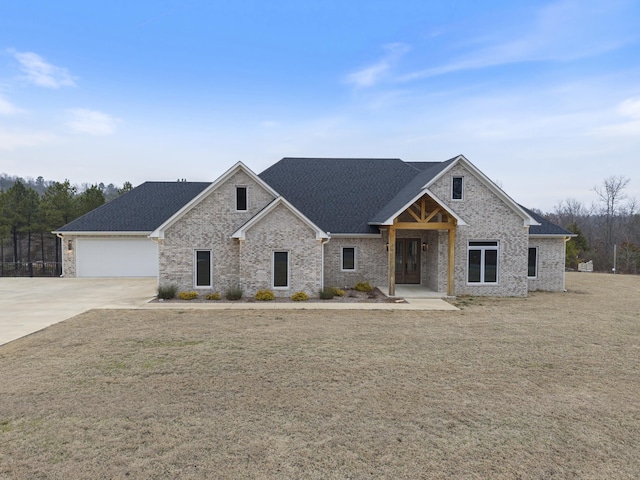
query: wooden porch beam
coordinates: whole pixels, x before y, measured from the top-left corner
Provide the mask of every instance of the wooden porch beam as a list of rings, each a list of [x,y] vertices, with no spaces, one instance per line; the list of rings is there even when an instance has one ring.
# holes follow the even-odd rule
[[[417,223],[409,222],[398,222],[394,224],[395,229],[418,230],[448,230],[455,229],[456,225],[452,223],[444,222],[421,222]]]
[[[406,210],[417,222],[421,222],[422,221],[420,217],[413,211],[411,207],[410,207]]]
[[[423,221],[428,222],[437,214],[437,213],[441,211],[441,207],[437,207],[434,211],[430,213],[428,217]]]
[[[395,296],[395,269],[396,247],[396,230],[395,226],[390,226],[388,230],[388,278],[389,296]]]

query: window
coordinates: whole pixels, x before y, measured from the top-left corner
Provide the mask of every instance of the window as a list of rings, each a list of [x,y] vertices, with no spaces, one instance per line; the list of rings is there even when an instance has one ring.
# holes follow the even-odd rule
[[[356,268],[355,247],[342,247],[342,252],[341,271],[355,271]]]
[[[455,200],[462,200],[463,198],[463,177],[453,177],[452,182],[452,199]]]
[[[530,247],[528,250],[528,278],[537,278],[538,256],[538,247]]]
[[[236,210],[241,211],[246,211],[248,208],[247,186],[236,186]]]
[[[195,288],[206,288],[212,286],[211,250],[195,250]]]
[[[289,252],[285,251],[276,251],[273,255],[273,288],[287,288],[289,285]]]
[[[490,283],[497,283],[498,273],[498,241],[470,241],[468,248],[468,282],[481,284]]]

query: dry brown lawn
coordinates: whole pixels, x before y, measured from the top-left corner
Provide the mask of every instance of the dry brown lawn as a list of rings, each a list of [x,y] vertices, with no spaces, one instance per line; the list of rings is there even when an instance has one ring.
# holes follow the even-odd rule
[[[640,471],[640,277],[570,273],[565,294],[535,293],[526,299],[459,298],[460,312],[318,311],[234,311],[142,310],[92,311],[0,348],[0,478],[578,478],[583,479],[638,478]]]

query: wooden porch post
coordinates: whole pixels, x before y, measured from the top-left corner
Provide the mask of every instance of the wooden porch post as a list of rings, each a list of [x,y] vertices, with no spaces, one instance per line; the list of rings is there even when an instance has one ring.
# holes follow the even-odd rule
[[[447,293],[450,297],[455,295],[454,281],[455,277],[454,273],[455,263],[454,253],[455,251],[456,225],[452,225],[448,231],[448,291]]]
[[[396,248],[396,230],[394,226],[390,226],[388,232],[388,276],[389,296],[395,296],[395,270]]]

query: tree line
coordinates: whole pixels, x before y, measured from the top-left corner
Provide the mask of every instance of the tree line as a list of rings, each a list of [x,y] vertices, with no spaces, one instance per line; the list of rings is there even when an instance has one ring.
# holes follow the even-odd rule
[[[580,262],[592,261],[595,271],[610,272],[615,268],[616,273],[640,274],[640,218],[637,199],[628,195],[626,190],[631,180],[627,177],[616,175],[606,178],[603,182],[592,189],[595,199],[589,206],[572,198],[561,201],[555,206],[554,211],[542,215],[551,221],[577,235],[567,243],[566,260],[566,267],[575,270]]]
[[[49,262],[60,262],[61,251],[59,239],[51,232],[133,188],[130,182],[126,182],[119,188],[112,184],[85,184],[81,186],[73,185],[67,179],[63,182],[47,181],[42,177],[27,180],[2,174],[0,178],[0,263],[18,263]]]

